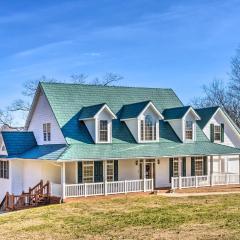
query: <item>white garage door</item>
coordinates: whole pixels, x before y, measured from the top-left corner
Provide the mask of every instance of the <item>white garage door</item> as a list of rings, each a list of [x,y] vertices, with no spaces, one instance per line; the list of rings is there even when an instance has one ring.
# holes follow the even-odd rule
[[[229,158],[228,161],[228,173],[239,173],[239,159],[235,158]]]

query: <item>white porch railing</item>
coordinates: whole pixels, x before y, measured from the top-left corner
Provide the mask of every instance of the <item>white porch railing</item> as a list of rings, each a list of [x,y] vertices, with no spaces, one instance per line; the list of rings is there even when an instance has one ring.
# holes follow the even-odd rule
[[[123,181],[107,182],[95,183],[73,184],[66,184],[65,187],[65,196],[66,198],[75,197],[79,197],[96,196],[101,195],[116,194],[125,193],[136,192],[153,191],[153,179],[146,179],[145,181],[143,180],[127,180]]]
[[[171,188],[174,189],[188,188],[197,187],[204,187],[209,186],[220,185],[239,184],[240,182],[240,176],[239,174],[219,173],[215,173],[210,176],[211,175],[199,176],[177,177],[172,177],[171,180]]]

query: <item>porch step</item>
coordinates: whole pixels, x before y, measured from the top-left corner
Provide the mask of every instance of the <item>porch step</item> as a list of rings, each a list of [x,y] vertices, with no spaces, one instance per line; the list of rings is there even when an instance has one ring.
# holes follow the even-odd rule
[[[153,191],[153,194],[157,194],[156,195],[164,193],[171,193],[171,189],[167,187],[166,188],[162,188],[156,189]]]

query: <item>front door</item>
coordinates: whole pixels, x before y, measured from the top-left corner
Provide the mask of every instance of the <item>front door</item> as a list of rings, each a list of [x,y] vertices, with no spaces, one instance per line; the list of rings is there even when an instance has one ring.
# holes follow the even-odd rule
[[[145,167],[145,178],[148,179],[153,179],[154,184],[155,186],[155,160],[146,160]],[[144,176],[143,175],[144,171],[143,166],[143,162],[140,162],[140,179],[143,179]]]
[[[146,163],[145,168],[146,168],[145,171],[146,175],[146,179],[149,179],[153,178],[153,168],[152,163]]]

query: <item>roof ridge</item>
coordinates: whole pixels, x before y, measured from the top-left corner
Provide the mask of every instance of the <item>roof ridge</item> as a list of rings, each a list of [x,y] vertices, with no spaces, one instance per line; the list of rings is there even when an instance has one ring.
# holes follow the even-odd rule
[[[144,89],[161,90],[170,90],[174,92],[172,88],[168,88],[152,87],[134,86],[124,86],[120,85],[116,86],[109,86],[111,85],[106,86],[102,85],[90,84],[89,83],[87,84],[64,82],[40,82],[41,85],[69,85],[86,86],[100,87],[105,88],[130,88],[137,89],[135,88]]]

